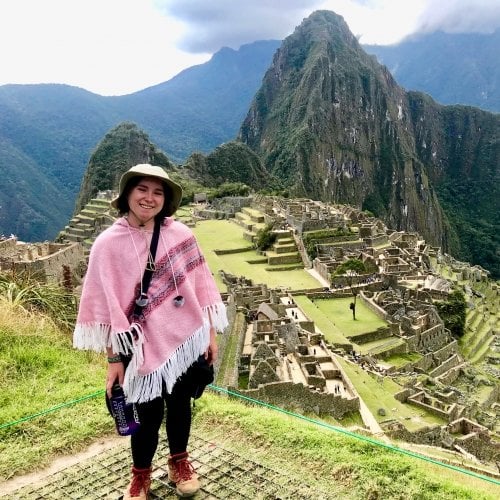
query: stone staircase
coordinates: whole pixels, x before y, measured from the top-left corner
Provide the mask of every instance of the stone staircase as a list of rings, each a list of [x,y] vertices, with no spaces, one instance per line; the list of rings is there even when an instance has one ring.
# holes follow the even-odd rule
[[[115,218],[110,212],[110,199],[92,199],[82,210],[82,211],[71,219],[68,224],[58,235],[55,241],[60,243],[79,242],[83,244],[87,257],[91,246],[96,237],[100,233],[114,222]]]
[[[265,252],[270,266],[294,264],[300,263],[302,266],[302,259],[292,235],[288,230],[276,231],[276,240],[270,249]]]

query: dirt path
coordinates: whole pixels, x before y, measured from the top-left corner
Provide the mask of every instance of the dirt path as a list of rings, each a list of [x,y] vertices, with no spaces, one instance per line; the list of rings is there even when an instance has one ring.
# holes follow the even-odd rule
[[[21,476],[17,476],[0,484],[0,497],[9,494],[18,489],[30,484],[36,483],[66,468],[76,464],[110,449],[124,444],[124,437],[116,436],[105,437],[100,439],[81,452],[56,458],[47,468],[28,474]]]

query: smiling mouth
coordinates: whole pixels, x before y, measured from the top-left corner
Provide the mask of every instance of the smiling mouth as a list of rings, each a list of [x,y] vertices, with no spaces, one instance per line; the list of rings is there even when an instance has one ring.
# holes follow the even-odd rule
[[[144,209],[152,209],[155,207],[146,205],[140,204],[139,204],[140,207]]]

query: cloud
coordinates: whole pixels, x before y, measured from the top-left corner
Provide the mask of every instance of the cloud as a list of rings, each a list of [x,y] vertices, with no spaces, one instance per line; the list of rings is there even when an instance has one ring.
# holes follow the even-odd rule
[[[168,15],[184,22],[186,27],[186,31],[179,41],[180,48],[189,52],[199,53],[214,52],[225,46],[239,48],[242,44],[265,39],[282,39],[292,32],[294,28],[320,4],[323,0],[256,0],[243,2],[231,0],[157,0],[155,5]]]
[[[186,54],[175,48],[175,40],[183,30],[180,23],[159,14],[149,0],[0,0],[0,64],[0,85],[8,83],[63,83],[80,87],[105,95],[130,93],[167,80],[189,65],[198,64],[208,59],[209,54]]]
[[[435,1],[429,0],[425,8],[418,19],[416,32],[423,33],[429,33],[440,30],[449,33],[492,33],[495,29],[500,28],[500,2],[497,0],[443,0]]]

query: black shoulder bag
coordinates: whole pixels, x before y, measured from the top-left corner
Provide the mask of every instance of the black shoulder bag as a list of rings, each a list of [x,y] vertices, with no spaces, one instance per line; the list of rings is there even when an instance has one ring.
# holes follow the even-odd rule
[[[118,433],[122,435],[130,435],[138,429],[140,424],[137,412],[134,404],[126,404],[123,395],[123,389],[115,382],[112,391],[112,398],[110,399],[106,393],[105,397],[106,405],[109,412],[115,420]],[[133,313],[133,317],[140,318],[143,308],[148,304],[147,293],[154,270],[155,257],[158,244],[161,221],[155,220],[154,230],[150,246],[150,252],[144,273],[142,278],[141,295],[136,299]],[[126,371],[131,359],[131,355],[119,354],[122,362]],[[116,411],[116,398],[120,400],[122,414],[118,415]],[[130,420],[125,423],[125,419]]]

